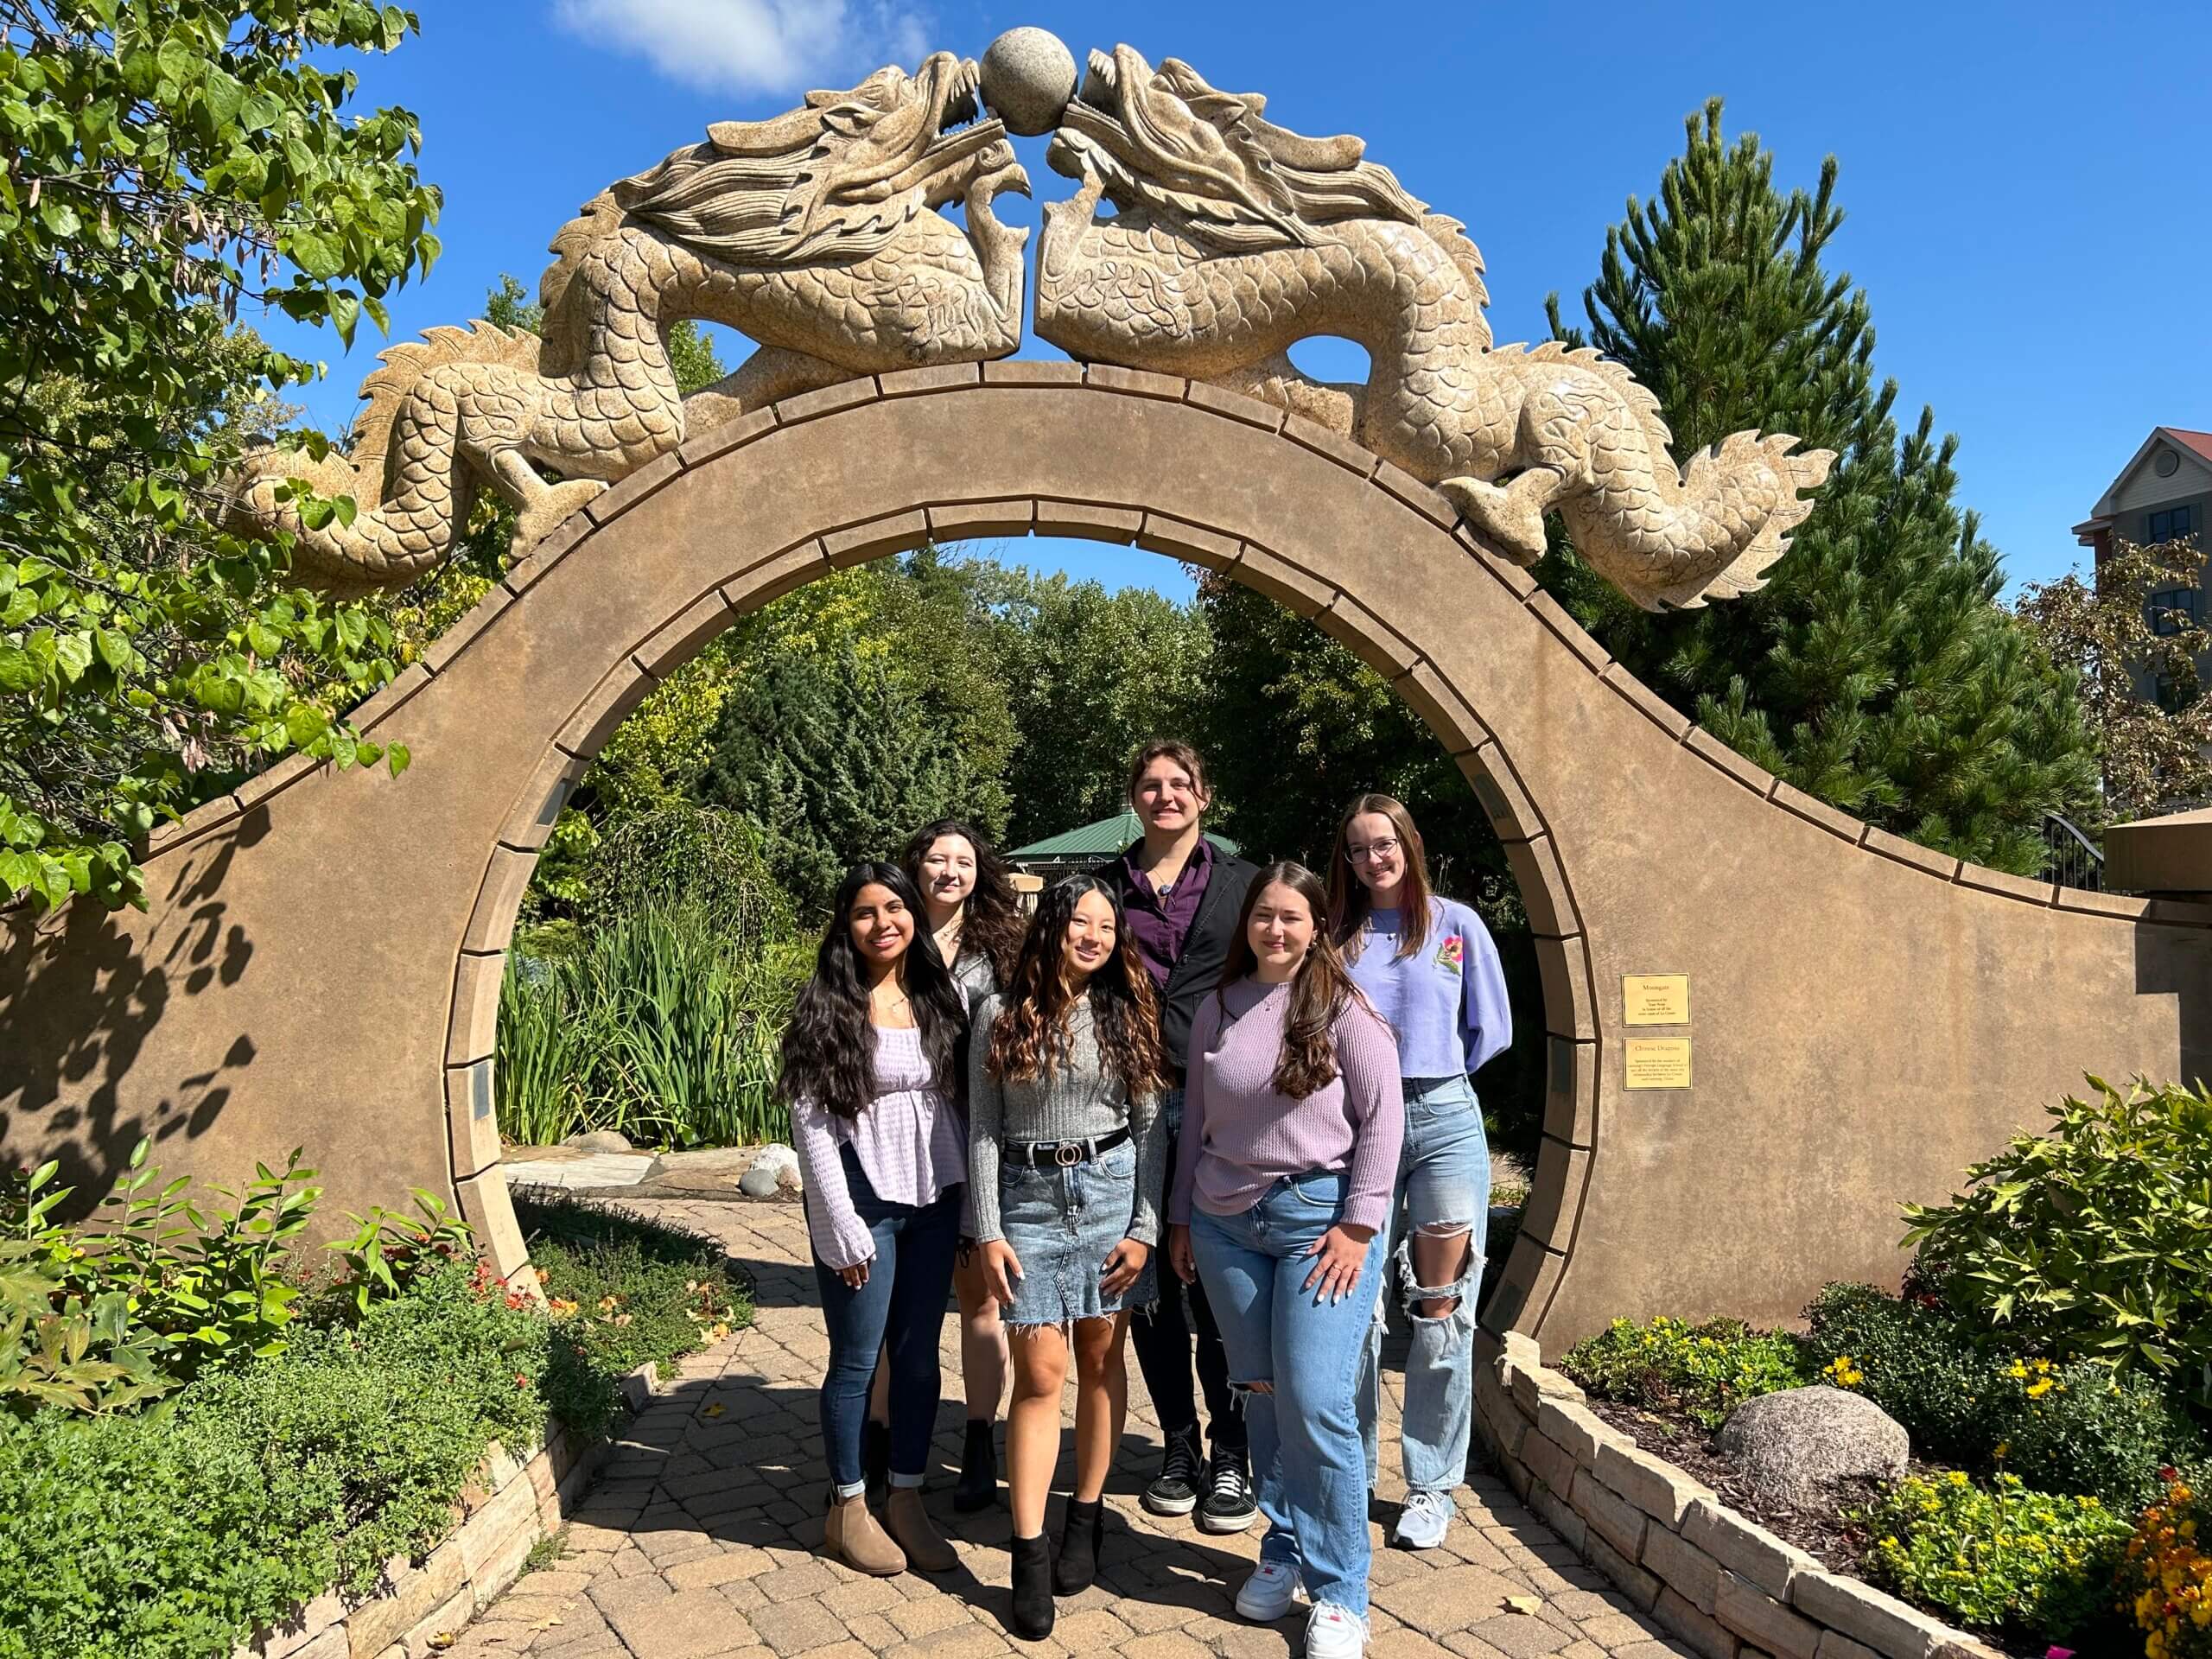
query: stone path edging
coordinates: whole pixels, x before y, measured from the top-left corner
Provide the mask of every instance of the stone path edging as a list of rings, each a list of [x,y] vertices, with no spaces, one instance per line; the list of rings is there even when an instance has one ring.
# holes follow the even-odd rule
[[[1564,1374],[1544,1366],[1537,1344],[1516,1333],[1497,1337],[1478,1334],[1477,1433],[1517,1494],[1572,1547],[1658,1623],[1707,1659],[1999,1659],[1984,1643],[1853,1578],[1829,1573],[1819,1561],[1737,1514],[1708,1488],[1634,1443],[1587,1409],[1585,1392]]]
[[[496,1601],[519,1577],[532,1548],[560,1529],[589,1491],[612,1442],[583,1440],[556,1423],[543,1445],[520,1462],[494,1441],[461,1501],[461,1524],[417,1567],[397,1558],[387,1565],[382,1592],[351,1605],[334,1590],[299,1606],[283,1625],[264,1629],[234,1652],[232,1659],[419,1659],[449,1648],[478,1613]],[[648,1363],[621,1378],[622,1396],[632,1412],[643,1411],[659,1386],[655,1368]]]

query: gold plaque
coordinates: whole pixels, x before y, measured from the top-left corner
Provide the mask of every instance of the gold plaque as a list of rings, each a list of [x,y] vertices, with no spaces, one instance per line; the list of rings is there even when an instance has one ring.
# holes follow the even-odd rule
[[[1689,1089],[1692,1085],[1690,1039],[1680,1038],[1626,1039],[1624,1046],[1624,1086],[1629,1090],[1654,1090]]]
[[[1630,1027],[1689,1024],[1689,976],[1671,975],[1624,976],[1624,1023]]]

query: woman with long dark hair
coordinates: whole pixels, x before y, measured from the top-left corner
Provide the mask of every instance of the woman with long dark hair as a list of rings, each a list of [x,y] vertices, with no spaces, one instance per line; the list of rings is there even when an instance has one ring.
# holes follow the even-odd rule
[[[1025,931],[1025,919],[1007,870],[986,835],[969,821],[949,817],[926,825],[907,842],[900,863],[922,894],[927,924],[939,954],[968,998],[969,1008],[1011,982]],[[961,1323],[960,1350],[967,1412],[965,1444],[953,1505],[963,1513],[982,1510],[995,1501],[998,1478],[994,1426],[1005,1389],[1008,1361],[1007,1336],[976,1250],[973,1187],[963,1208],[953,1281]],[[873,1484],[880,1463],[887,1471],[889,1369],[880,1364],[872,1396],[865,1461]]]
[[[1093,1582],[1103,1527],[1103,1488],[1127,1408],[1123,1344],[1128,1310],[1152,1303],[1166,1143],[1159,1097],[1164,1069],[1153,988],[1114,893],[1097,879],[1080,874],[1058,883],[1044,895],[1005,993],[986,998],[977,1009],[970,1068],[969,1162],[982,1268],[1011,1332],[1015,1382],[1007,1436],[1014,1631],[1039,1640],[1052,1629],[1055,1592],[1076,1594]],[[1057,1563],[1044,1533],[1045,1508],[1060,1441],[1061,1402],[1072,1347],[1077,1373],[1076,1472]]]
[[[785,1035],[779,1092],[791,1110],[830,1357],[819,1395],[823,1437],[834,1487],[825,1523],[825,1550],[864,1573],[952,1571],[958,1559],[924,1511],[919,1495],[939,1391],[938,1336],[952,1273],[966,1166],[957,1104],[967,1023],[965,1001],[923,923],[923,899],[898,866],[868,861],[853,868],[838,887],[811,977],[801,993]],[[868,1508],[861,1441],[870,1380],[880,1352],[887,1357],[892,1387],[887,1533]]]
[[[1309,1659],[1357,1659],[1365,1646],[1370,1548],[1357,1397],[1381,1274],[1372,1241],[1387,1218],[1402,1130],[1397,1058],[1391,1032],[1354,985],[1325,930],[1326,892],[1303,865],[1278,861],[1253,879],[1218,989],[1199,1005],[1191,1033],[1180,1160],[1171,1204],[1170,1262],[1181,1278],[1202,1277],[1227,1351],[1231,1381],[1244,1388],[1259,1506],[1268,1522],[1257,1567],[1235,1599],[1240,1614],[1266,1623],[1284,1617],[1302,1589],[1313,1603],[1304,1647]]]
[[[1471,908],[1432,893],[1422,840],[1406,807],[1393,797],[1369,792],[1354,798],[1343,818],[1331,855],[1329,927],[1355,981],[1396,1035],[1406,1129],[1384,1241],[1385,1279],[1395,1266],[1413,1328],[1405,1376],[1401,1445],[1408,1494],[1394,1531],[1395,1542],[1418,1549],[1442,1544],[1457,1509],[1452,1494],[1466,1470],[1472,1419],[1474,1311],[1483,1269],[1491,1164],[1482,1113],[1469,1076],[1511,1042],[1511,1018],[1499,956],[1485,925]],[[1359,1401],[1370,1486],[1376,1473],[1383,1299],[1380,1297]]]

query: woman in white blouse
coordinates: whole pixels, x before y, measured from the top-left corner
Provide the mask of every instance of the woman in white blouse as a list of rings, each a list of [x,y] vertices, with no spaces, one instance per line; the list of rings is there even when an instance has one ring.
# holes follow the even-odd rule
[[[910,878],[895,864],[855,865],[839,887],[812,976],[799,996],[784,1041],[780,1092],[790,1106],[831,1356],[820,1391],[821,1428],[834,1486],[825,1525],[825,1550],[857,1570],[875,1574],[953,1571],[958,1558],[926,1516],[919,1497],[940,1389],[938,1344],[958,1239],[966,1162],[958,1101],[967,1004],[924,924],[924,901]],[[881,1527],[868,1508],[861,1445],[870,1381],[881,1349],[891,1375],[890,1488]]]

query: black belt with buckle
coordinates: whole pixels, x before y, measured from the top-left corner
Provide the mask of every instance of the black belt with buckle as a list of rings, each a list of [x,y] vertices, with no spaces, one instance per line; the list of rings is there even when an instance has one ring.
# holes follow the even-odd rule
[[[1050,1166],[1071,1167],[1090,1160],[1130,1140],[1130,1130],[1125,1127],[1102,1136],[1067,1141],[1005,1142],[1002,1154],[1007,1161],[1037,1167]]]

